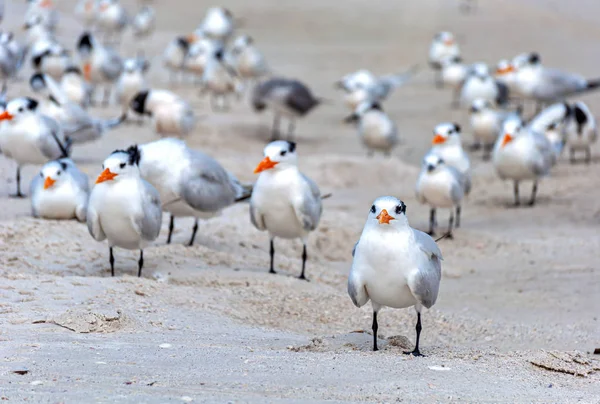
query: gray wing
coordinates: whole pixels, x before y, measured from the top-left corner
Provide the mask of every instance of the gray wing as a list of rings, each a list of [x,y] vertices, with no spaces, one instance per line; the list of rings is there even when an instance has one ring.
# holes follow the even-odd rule
[[[186,202],[195,209],[206,212],[216,212],[234,203],[237,195],[238,191],[234,183],[231,179],[231,175],[215,160],[211,157],[202,153],[190,150],[188,155],[190,159],[190,166],[187,171],[182,177],[181,184],[181,195]]]
[[[250,216],[251,222],[258,230],[262,231],[266,230],[266,225],[265,225],[263,217],[258,213],[251,200],[250,203]]]
[[[383,76],[379,78],[378,83],[378,87],[382,87],[378,95],[382,98],[386,98],[391,91],[407,83],[415,75],[418,70],[418,66],[412,66],[410,69],[403,73],[399,74],[392,74]]]
[[[93,203],[89,203],[87,210],[86,222],[90,235],[97,241],[102,241],[107,238],[102,228],[100,223],[98,214],[95,208]],[[93,197],[93,193],[90,198],[91,200]]]
[[[89,193],[89,179],[87,175],[80,171],[73,161],[69,158],[63,158],[58,161],[66,163],[67,165],[69,174],[70,174],[79,189],[80,189],[86,193]]]
[[[302,197],[298,200],[294,201],[294,208],[298,219],[306,231],[311,231],[316,229],[318,225],[322,212],[322,205],[319,187],[311,179],[302,174],[301,175],[306,185],[303,191]]]
[[[314,97],[308,87],[302,83],[296,80],[293,80],[288,83],[289,88],[289,92],[286,98],[285,102],[289,107],[303,115],[309,112],[314,107],[319,104],[319,100]]]
[[[434,304],[437,299],[441,277],[441,264],[442,256],[438,246],[430,236],[418,230],[413,229],[415,240],[418,246],[424,253],[423,259],[419,261],[418,268],[408,277],[408,285],[414,295],[423,306],[430,308]]]
[[[142,238],[148,241],[153,241],[158,237],[162,221],[162,211],[160,197],[158,191],[150,184],[146,180],[141,180],[143,185],[143,196],[142,198],[143,216],[136,218],[136,222],[140,229]]]
[[[452,198],[454,203],[458,203],[462,198],[461,194],[466,195],[470,194],[472,184],[471,181],[471,177],[469,173],[464,174],[459,171],[451,166],[445,166],[448,170],[456,179],[457,183],[461,188],[452,187]]]
[[[554,152],[551,142],[544,135],[533,132],[528,135],[533,137],[535,143],[535,147],[538,152],[536,158],[534,158],[530,161],[532,172],[540,176],[548,174],[551,167],[556,161],[556,155]]]
[[[501,106],[506,105],[509,101],[509,88],[506,84],[496,80],[497,93],[496,100],[495,100],[497,104]]]
[[[102,65],[101,70],[103,74],[107,79],[111,80],[115,80],[121,75],[123,68],[123,63],[121,57],[112,50],[107,50],[107,61]]]
[[[30,193],[32,213],[32,217],[39,217],[39,213],[35,210],[35,201],[37,200],[39,193],[42,188],[43,184],[43,178],[37,172],[30,184]]]
[[[572,93],[586,89],[587,85],[587,81],[584,77],[574,74],[567,73],[556,69],[544,69],[544,89],[541,91],[549,98],[559,98]]]
[[[54,120],[48,117],[42,115],[40,118],[43,124],[47,129],[38,139],[38,146],[43,155],[47,157],[50,160],[54,160],[62,157],[66,157],[66,147],[64,143],[64,135],[58,123]]]

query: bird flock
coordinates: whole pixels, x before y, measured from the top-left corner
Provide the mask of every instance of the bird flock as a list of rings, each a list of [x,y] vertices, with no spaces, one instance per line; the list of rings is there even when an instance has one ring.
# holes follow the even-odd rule
[[[270,273],[275,273],[275,238],[302,240],[303,245],[300,278],[306,281],[307,239],[318,227],[327,195],[322,195],[317,184],[299,170],[295,132],[297,120],[328,101],[314,94],[303,81],[274,74],[251,36],[235,34],[244,23],[224,7],[210,7],[195,31],[172,38],[160,58],[169,78],[169,88],[155,88],[146,76],[152,65],[144,53],[144,41],[152,37],[158,15],[150,5],[143,5],[132,17],[118,0],[81,0],[74,12],[86,28],[70,46],[59,41],[55,34],[60,15],[51,0],[29,0],[24,19],[25,36],[21,41],[11,32],[0,32],[0,75],[4,85],[0,97],[0,152],[16,164],[16,197],[23,197],[21,171],[24,165],[43,166],[29,185],[32,216],[42,219],[75,219],[86,224],[91,236],[98,242],[108,241],[111,276],[115,276],[115,247],[139,251],[138,276],[143,275],[144,249],[158,239],[164,211],[170,215],[166,242],[170,244],[177,217],[195,218],[188,245],[193,246],[200,220],[215,217],[232,204],[248,202],[250,221],[257,230],[269,233]],[[550,173],[567,147],[572,164],[580,152],[588,164],[598,134],[594,117],[585,103],[565,99],[600,87],[600,80],[588,80],[580,76],[545,67],[537,53],[525,53],[501,61],[493,68],[484,63],[464,64],[458,42],[449,31],[434,35],[427,59],[435,74],[435,86],[452,90],[451,107],[469,109],[470,152],[483,151],[482,160],[491,161],[500,179],[514,182],[514,204],[520,205],[519,184],[525,180],[533,183],[528,205],[534,206],[540,180]],[[403,308],[414,306],[417,313],[415,349],[407,353],[420,356],[421,310],[435,305],[440,284],[442,255],[434,236],[437,226],[437,209],[450,210],[448,227],[441,238],[451,239],[460,224],[462,207],[472,188],[471,160],[463,145],[461,124],[443,121],[434,126],[430,150],[424,155],[416,186],[417,200],[431,209],[427,234],[409,226],[406,203],[393,196],[378,197],[370,207],[362,234],[352,250],[353,261],[348,280],[348,294],[358,308],[371,301],[373,309],[373,349],[377,351],[378,313],[382,307]],[[172,89],[192,81],[199,89],[199,96],[208,96],[214,113],[228,112],[232,102],[246,99],[256,113],[269,109],[273,114],[273,126],[261,160],[257,155],[256,182],[244,185],[212,157],[188,146],[184,139],[194,132],[198,118],[191,103]],[[378,76],[362,68],[334,82],[349,113],[343,121],[354,126],[369,157],[379,153],[389,157],[400,142],[397,125],[383,108],[391,93],[412,80],[419,70],[415,65],[404,72]],[[81,144],[102,141],[103,136],[129,120],[152,128],[158,140],[113,151],[103,162],[93,186],[69,156]],[[32,73],[27,82],[38,98],[23,96],[8,99],[8,89],[30,65]],[[94,117],[89,107],[117,104],[122,112],[113,118]],[[129,29],[138,48],[136,54],[123,58],[118,48]],[[535,103],[535,113],[527,120],[524,114],[526,101]]]

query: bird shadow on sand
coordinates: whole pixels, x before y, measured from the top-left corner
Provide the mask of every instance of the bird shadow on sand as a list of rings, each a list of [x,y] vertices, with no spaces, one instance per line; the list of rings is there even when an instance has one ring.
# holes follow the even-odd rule
[[[540,206],[544,207],[552,204],[552,198],[547,196],[539,195],[536,197],[534,205],[529,205],[530,197],[530,193],[522,193],[519,206],[514,204],[514,199],[501,196],[493,196],[475,201],[470,203],[482,207],[516,210],[522,209],[524,210],[533,209]]]
[[[382,354],[372,350],[373,338],[371,332],[366,330],[358,330],[347,333],[328,336],[321,336],[312,338],[308,344],[288,347],[291,352],[346,352],[351,351],[378,354]],[[407,350],[412,350],[414,344],[405,336],[400,335],[396,336],[391,336],[386,338],[381,336],[378,339],[378,345],[379,351],[386,351],[390,353],[399,354]]]

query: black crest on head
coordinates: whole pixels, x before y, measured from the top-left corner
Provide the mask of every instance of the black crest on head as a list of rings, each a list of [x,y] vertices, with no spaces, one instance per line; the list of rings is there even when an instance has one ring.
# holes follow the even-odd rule
[[[383,111],[383,109],[380,103],[376,102],[375,102],[371,104],[371,109],[380,110],[378,111]]]
[[[296,143],[291,141],[286,142],[288,143],[288,151],[290,152],[294,152],[296,148]]]
[[[74,73],[78,75],[81,75],[81,71],[78,67],[74,66],[70,66],[66,68],[65,73]]]
[[[67,168],[67,164],[63,161],[59,161],[60,164],[63,170],[66,170]]]
[[[126,152],[129,156],[129,162],[128,160],[129,165],[139,165],[139,164],[141,157],[141,151],[138,146],[139,145],[133,145],[128,148]]]
[[[37,70],[38,69],[39,69],[41,64],[44,57],[51,55],[51,51],[48,49],[46,50],[40,54],[39,54],[32,58],[32,67]]]
[[[187,52],[189,48],[190,44],[186,37],[178,37],[176,40],[178,45],[182,48]]]
[[[25,98],[27,102],[27,108],[32,111],[37,109],[38,105],[38,101],[29,97],[25,97]]]
[[[405,214],[406,212],[406,206],[404,202],[400,201],[400,203],[396,206],[395,211],[396,214]]]
[[[84,32],[78,41],[77,45],[77,49],[80,51],[87,51],[91,50],[93,46],[92,43],[92,38],[90,33],[88,32]]]
[[[455,123],[453,123],[454,128],[455,132],[459,133],[461,132],[461,128],[459,124]]]
[[[146,111],[145,107],[147,99],[149,95],[149,90],[145,90],[140,92],[132,99],[130,103],[130,107],[136,112],[140,114],[144,114]]]
[[[533,64],[541,63],[540,62],[540,57],[538,53],[534,52],[532,52],[529,57],[529,62]]]
[[[564,102],[563,105],[565,109],[565,112],[564,117],[567,118],[573,113],[573,111],[570,105],[566,102]]]
[[[574,108],[574,113],[575,119],[577,123],[577,131],[580,136],[582,133],[583,126],[587,123],[588,119],[586,114],[585,113],[579,106],[575,105]]]
[[[222,48],[215,51],[215,58],[220,61],[223,60],[224,53]]]
[[[29,83],[32,89],[37,92],[38,91],[46,87],[46,83],[45,79],[44,74],[40,73],[36,73],[31,76]]]

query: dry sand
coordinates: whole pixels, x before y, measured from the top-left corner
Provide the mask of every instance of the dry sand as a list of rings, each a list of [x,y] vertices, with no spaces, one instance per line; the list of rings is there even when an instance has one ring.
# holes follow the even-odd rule
[[[217,218],[202,223],[195,247],[184,247],[193,223],[178,219],[173,245],[165,245],[167,219],[160,239],[145,253],[144,279],[135,279],[137,253],[117,249],[117,278],[110,278],[106,245],[93,241],[82,223],[32,220],[28,200],[7,199],[14,190],[14,163],[0,157],[0,398],[9,402],[225,402],[375,401],[380,402],[600,402],[600,363],[590,352],[600,347],[599,194],[598,156],[590,167],[561,161],[542,186],[536,208],[509,209],[512,186],[497,179],[491,166],[475,159],[474,190],[464,210],[463,226],[453,239],[439,242],[445,257],[441,290],[437,304],[423,316],[422,359],[401,355],[402,347],[414,340],[414,310],[384,310],[380,316],[381,352],[370,352],[370,309],[355,309],[345,291],[352,247],[360,233],[371,201],[381,194],[394,194],[405,200],[412,225],[426,227],[428,209],[417,204],[413,194],[420,159],[429,144],[434,124],[453,119],[467,127],[467,114],[449,109],[450,93],[434,89],[425,61],[429,42],[434,33],[445,28],[457,33],[467,60],[493,62],[529,49],[539,51],[545,63],[591,76],[600,76],[598,5],[593,1],[528,0],[519,2],[481,1],[475,15],[460,15],[457,0],[410,1],[228,1],[222,2],[245,21],[244,31],[252,34],[277,72],[307,81],[318,95],[338,100],[331,83],[345,73],[363,67],[382,74],[402,70],[418,62],[424,70],[385,104],[398,124],[404,142],[391,159],[366,158],[353,129],[340,123],[346,112],[340,102],[322,107],[297,126],[301,169],[334,196],[326,201],[322,224],[309,240],[308,284],[295,279],[300,269],[300,243],[277,242],[279,276],[268,275],[268,238],[250,225],[247,205],[233,207]],[[177,89],[205,117],[188,143],[214,156],[243,180],[250,181],[268,136],[269,115],[255,116],[246,103],[236,104],[230,114],[215,114],[188,84]],[[210,2],[189,0],[157,1],[158,29],[145,54],[158,56],[173,36],[194,29]],[[111,150],[156,139],[150,129],[130,124],[108,135],[102,142],[75,149],[74,159],[91,178],[98,174],[101,162]],[[74,1],[61,1],[63,39],[72,43],[81,28],[72,15]],[[25,5],[8,0],[6,26],[17,29]],[[158,88],[168,84],[157,56],[150,77]],[[26,81],[10,86],[10,96],[28,93]],[[600,95],[585,96],[593,111],[600,111]],[[135,47],[128,36],[122,51],[133,56]],[[116,115],[118,109],[93,109],[100,116]],[[29,167],[24,178],[30,179],[38,168]]]

